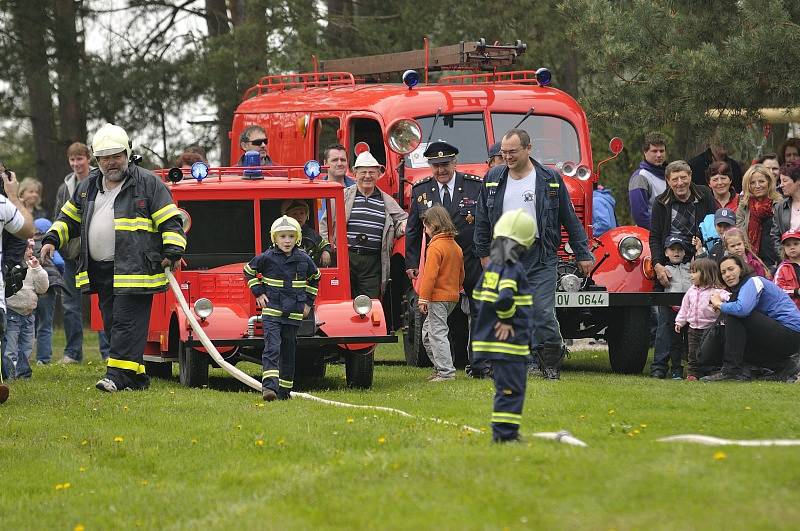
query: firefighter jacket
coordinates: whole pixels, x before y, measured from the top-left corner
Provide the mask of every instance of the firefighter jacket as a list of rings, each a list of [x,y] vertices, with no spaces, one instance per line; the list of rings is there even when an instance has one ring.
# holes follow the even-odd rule
[[[262,318],[276,320],[286,324],[299,325],[303,318],[304,305],[313,306],[318,290],[321,274],[311,258],[302,250],[295,246],[289,256],[276,248],[271,248],[254,258],[244,266],[244,275],[248,286],[255,297],[266,295],[268,302],[266,307],[262,309]]]
[[[477,309],[477,316],[473,324],[472,337],[472,348],[476,359],[501,360],[523,360],[530,353],[531,333],[533,326],[533,297],[524,266],[520,263],[499,265],[491,261],[481,276],[473,293]],[[505,341],[500,341],[496,338],[494,327],[498,321],[512,325],[515,333]]]
[[[166,291],[167,278],[160,264],[164,256],[177,261],[186,249],[186,240],[180,215],[165,184],[151,173],[131,163],[125,171],[126,177],[114,204],[114,224],[115,240],[113,288],[115,294],[147,294]],[[75,284],[83,292],[96,292],[87,271],[90,260],[88,230],[91,223],[96,198],[102,184],[103,175],[96,168],[85,180],[78,184],[71,199],[64,204],[56,220],[43,239],[42,244],[52,244],[58,249],[62,248],[73,238],[81,237],[81,246],[77,261]]]
[[[302,230],[300,246],[312,259],[317,266],[321,265],[321,256],[324,251],[331,253],[331,246],[328,241],[324,239],[313,229],[307,225],[303,225]]]

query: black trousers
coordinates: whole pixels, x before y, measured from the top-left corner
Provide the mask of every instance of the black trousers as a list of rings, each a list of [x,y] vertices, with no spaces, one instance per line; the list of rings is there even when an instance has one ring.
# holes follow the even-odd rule
[[[493,377],[495,385],[495,392],[493,404],[492,423],[493,441],[498,442],[516,440],[519,436],[519,427],[521,422],[527,382],[527,367],[525,358],[521,357],[518,361],[495,360],[491,361]]]
[[[143,355],[146,343],[152,303],[152,294],[115,294],[113,288],[114,262],[90,262],[88,272],[91,285],[98,293],[100,311],[102,315],[105,330],[110,346],[106,377],[113,380],[119,390],[129,387],[133,389],[144,389],[149,387],[149,378],[145,372]]]
[[[381,257],[378,250],[375,254],[358,254],[352,250],[349,250],[351,293],[352,297],[363,294],[368,296],[372,299],[379,299],[381,296]]]
[[[264,349],[262,355],[262,385],[266,388],[274,390],[280,399],[289,398],[292,389],[295,370],[296,337],[299,326],[297,325],[283,323],[278,320],[265,316],[262,322],[264,337]]]
[[[800,349],[800,333],[786,327],[775,320],[758,311],[754,311],[747,317],[724,316],[724,333],[717,337],[716,344],[703,345],[701,362],[705,365],[722,365],[725,373],[740,374],[745,363],[758,367],[764,367],[780,371],[786,364],[789,357]]]

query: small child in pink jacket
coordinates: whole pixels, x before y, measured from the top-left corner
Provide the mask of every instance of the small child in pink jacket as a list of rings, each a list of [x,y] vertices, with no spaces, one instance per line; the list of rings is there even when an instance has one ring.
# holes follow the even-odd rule
[[[675,332],[679,334],[684,326],[689,325],[687,335],[688,344],[687,353],[687,380],[695,381],[702,376],[698,361],[698,351],[704,332],[716,322],[718,316],[709,303],[710,298],[713,293],[719,293],[721,298],[727,302],[730,293],[719,288],[721,284],[717,262],[708,258],[701,258],[693,261],[690,266],[690,276],[692,285],[683,297],[680,309],[675,320]]]

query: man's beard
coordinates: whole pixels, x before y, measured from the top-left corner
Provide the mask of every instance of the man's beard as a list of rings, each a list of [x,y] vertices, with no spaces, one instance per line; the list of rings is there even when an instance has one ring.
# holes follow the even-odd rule
[[[123,168],[112,170],[103,170],[101,167],[101,172],[106,180],[113,182],[117,182],[122,181],[125,177],[126,173],[125,168]]]

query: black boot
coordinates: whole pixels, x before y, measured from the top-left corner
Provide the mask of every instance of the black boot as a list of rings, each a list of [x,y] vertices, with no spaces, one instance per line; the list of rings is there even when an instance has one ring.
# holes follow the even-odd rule
[[[560,365],[564,355],[564,347],[560,344],[545,344],[540,358],[542,363],[541,368],[545,379],[554,380],[560,380]]]

